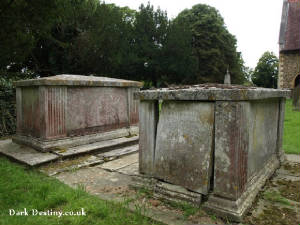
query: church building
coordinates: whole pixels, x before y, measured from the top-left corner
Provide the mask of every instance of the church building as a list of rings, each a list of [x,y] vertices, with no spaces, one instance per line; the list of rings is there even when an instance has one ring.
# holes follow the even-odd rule
[[[278,88],[286,88],[293,89],[300,84],[300,0],[284,0],[283,5],[281,23],[279,39],[279,67]]]

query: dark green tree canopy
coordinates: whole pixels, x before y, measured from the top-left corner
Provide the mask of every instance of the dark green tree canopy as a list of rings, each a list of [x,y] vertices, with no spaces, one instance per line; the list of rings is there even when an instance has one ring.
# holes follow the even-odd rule
[[[19,64],[24,62],[32,53],[33,48],[37,43],[39,39],[42,39],[49,35],[54,24],[60,20],[59,12],[61,11],[61,4],[63,0],[55,0],[51,1],[45,0],[28,1],[24,0],[1,0],[0,5],[0,69],[12,63]]]
[[[234,83],[242,83],[244,79],[244,69],[241,54],[236,51],[236,39],[226,29],[223,19],[216,9],[207,5],[195,5],[192,9],[182,11],[174,20],[169,20],[166,12],[160,9],[155,9],[151,4],[141,5],[138,11],[132,10],[127,7],[121,7],[96,0],[37,0],[33,1],[19,0],[1,0],[0,5],[0,70],[4,73],[11,72],[30,71],[34,74],[41,76],[48,76],[63,73],[83,74],[87,75],[91,74],[144,81],[147,86],[167,86],[171,84],[189,84],[207,82],[223,82],[225,73],[228,67]]]
[[[134,25],[134,49],[137,55],[137,59],[135,63],[141,77],[144,80],[151,83],[152,85],[157,86],[160,78],[162,70],[160,62],[162,51],[163,46],[165,45],[167,33],[168,24],[168,20],[167,13],[157,8],[156,12],[149,2],[146,6],[142,4],[136,14]]]
[[[277,88],[278,70],[279,64],[277,56],[272,52],[267,51],[262,55],[257,64],[252,75],[252,80],[254,84],[260,87],[271,88]]]
[[[193,55],[198,59],[198,67],[194,81],[199,82],[223,82],[224,76],[227,68],[229,68],[234,83],[241,83],[244,79],[244,75],[242,71],[242,66],[243,62],[240,53],[237,52],[236,47],[236,40],[234,36],[229,33],[219,12],[213,7],[203,4],[199,4],[192,7],[192,9],[186,9],[179,14],[175,20],[178,23],[188,27],[192,33],[192,40],[191,40],[193,51]]]

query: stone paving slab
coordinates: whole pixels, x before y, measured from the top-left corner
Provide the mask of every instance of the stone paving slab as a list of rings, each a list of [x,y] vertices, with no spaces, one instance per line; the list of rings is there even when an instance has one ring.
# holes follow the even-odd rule
[[[134,153],[138,152],[138,145],[136,144],[131,146],[123,147],[118,146],[127,145],[138,141],[138,136],[134,136],[128,138],[126,137],[105,141],[98,142],[91,144],[74,147],[65,149],[61,148],[51,152],[42,152],[38,151],[33,148],[28,146],[15,143],[10,139],[0,140],[0,153],[30,166],[35,166],[52,161],[63,158],[73,157],[74,156],[85,153],[90,153],[94,151],[98,151],[102,150],[105,151],[109,149],[119,147],[119,148],[111,151],[99,154],[99,156],[94,156],[88,161],[84,162],[84,164],[74,167],[79,168],[99,164],[105,161],[110,161],[117,158]]]
[[[53,176],[58,174],[61,173],[70,171],[77,170],[81,168],[88,167],[104,163],[104,160],[98,158],[98,157],[91,155],[89,156],[85,156],[73,159],[62,160],[51,164],[48,164],[44,166],[39,168],[41,172],[45,173],[49,176]]]
[[[131,176],[135,175],[139,175],[139,163],[137,162],[135,163],[134,163],[123,168],[116,170],[120,173],[125,174]]]
[[[112,159],[116,158],[130,154],[138,152],[139,148],[138,144],[135,145],[127,147],[120,148],[113,150],[112,150],[108,152],[97,154],[97,157],[105,159]]]
[[[134,154],[122,157],[123,158],[118,159],[108,162],[105,163],[97,166],[97,167],[110,171],[117,171],[130,165],[134,164],[138,162],[138,153]]]
[[[132,142],[138,141],[138,136],[133,136],[135,137],[126,138],[126,137],[115,139],[104,141],[92,143],[93,144],[82,145],[61,150],[61,149],[56,150],[58,151],[53,151],[57,154],[63,157],[73,156],[74,155],[92,152],[93,151],[97,151],[104,150],[108,148],[115,147],[121,145],[128,144]]]
[[[51,153],[44,153],[37,151],[30,147],[19,145],[12,142],[11,139],[6,139],[8,140],[0,141],[0,153],[30,166],[35,166],[48,162],[58,159],[59,157],[58,155]]]
[[[57,178],[67,184],[73,186],[75,186],[79,184],[85,184],[86,187],[90,185],[95,185],[101,188],[110,188],[122,186],[131,183],[131,180],[125,175],[120,174],[116,172],[112,172],[102,169],[98,167],[90,167],[88,168],[83,168],[79,170],[75,171],[70,171],[56,175],[54,176]]]
[[[207,215],[201,217],[201,223],[196,222],[200,218],[191,218],[194,220],[189,220],[185,219],[182,213],[179,209],[172,208],[155,199],[148,199],[142,196],[130,188],[134,183],[133,177],[123,174],[117,172],[113,172],[94,166],[96,167],[83,168],[79,170],[61,173],[54,176],[61,181],[66,184],[73,187],[81,186],[83,185],[86,191],[104,200],[120,202],[131,199],[128,208],[134,211],[137,207],[142,209],[146,207],[146,211],[142,211],[143,215],[144,215],[162,223],[170,225],[193,225],[197,224],[206,225],[216,224],[223,225],[224,223],[218,219],[212,219]],[[133,165],[137,166],[137,162],[122,169],[129,168]],[[132,155],[125,157],[132,157]]]
[[[292,154],[286,154],[287,161],[294,163],[300,163],[300,155]]]
[[[184,218],[181,210],[167,206],[167,204],[160,200],[154,199],[156,197],[146,197],[135,191],[130,188],[135,182],[135,178],[138,178],[138,159],[137,154],[132,154],[93,167],[84,168],[74,171],[68,171],[55,175],[61,181],[71,186],[83,185],[85,187],[86,191],[100,198],[111,201],[117,201],[121,202],[125,199],[134,199],[129,206],[134,211],[137,203],[138,204],[147,210],[143,213],[147,216],[155,220],[169,225],[174,224],[178,225],[195,224],[207,225],[208,224],[237,224],[216,219],[212,220],[212,218],[204,212],[200,210],[200,214],[193,215],[188,218]],[[277,207],[278,211],[278,214],[284,216],[283,212],[278,203],[275,203],[265,200],[264,193],[267,191],[273,191],[274,186],[266,186],[258,197],[258,204],[253,206],[249,215],[252,218],[260,218],[264,210]],[[299,175],[294,173],[298,167],[294,165],[287,167],[285,165],[290,163],[285,162],[280,170],[277,171],[270,182],[276,183],[279,180],[284,178],[293,181],[299,181]],[[287,207],[300,213],[298,203],[291,201],[290,202],[296,205]],[[259,225],[265,225],[265,223],[256,223]],[[241,223],[240,225],[245,224],[249,224],[247,223]]]
[[[117,172],[112,172],[102,169],[98,167],[91,167],[87,168],[83,168],[79,170],[73,171],[69,171],[58,174],[53,177],[55,177],[64,183],[70,186],[75,187],[79,185],[83,185],[88,193],[94,194],[104,199],[111,200],[120,200],[124,199],[123,194],[128,196],[129,191],[128,186],[133,182],[130,176],[121,174]]]
[[[300,172],[299,174],[300,168],[300,163],[294,163],[290,161],[285,161],[281,166],[276,172],[277,175],[285,176],[289,176],[300,177]]]

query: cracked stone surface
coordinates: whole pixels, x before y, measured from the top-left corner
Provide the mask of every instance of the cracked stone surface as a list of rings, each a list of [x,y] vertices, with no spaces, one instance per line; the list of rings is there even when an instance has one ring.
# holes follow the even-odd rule
[[[125,156],[119,159],[114,160],[106,163],[104,163],[98,166],[99,167],[106,170],[113,171],[117,171],[133,164],[138,162],[138,153],[130,155],[129,156]]]

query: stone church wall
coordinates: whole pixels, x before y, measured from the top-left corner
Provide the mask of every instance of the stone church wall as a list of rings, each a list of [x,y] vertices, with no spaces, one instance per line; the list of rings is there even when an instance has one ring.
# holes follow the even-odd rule
[[[294,88],[294,81],[296,77],[296,76],[300,74],[300,52],[288,53],[281,52],[279,58],[279,73],[278,84],[278,88]]]

